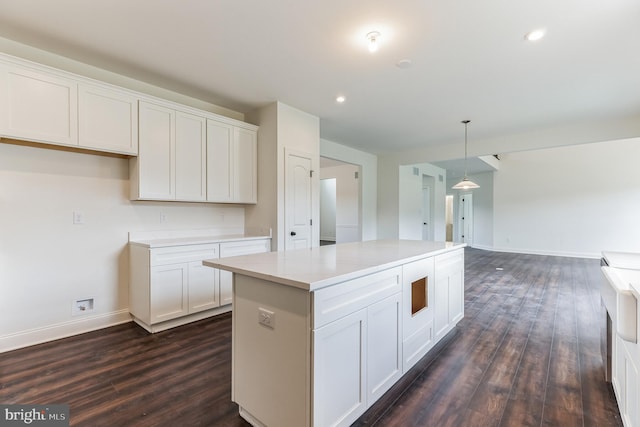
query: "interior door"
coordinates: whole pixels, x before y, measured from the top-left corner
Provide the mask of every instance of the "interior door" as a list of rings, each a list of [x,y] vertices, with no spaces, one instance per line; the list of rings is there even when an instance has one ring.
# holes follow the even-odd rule
[[[286,150],[285,156],[285,250],[308,248],[312,247],[312,162],[311,155],[304,153]]]
[[[458,229],[459,235],[458,241],[462,243],[467,243],[470,247],[473,243],[473,210],[472,193],[462,194],[459,197],[458,211],[459,225]]]
[[[423,223],[422,230],[422,240],[430,240],[430,228],[431,218],[430,214],[431,210],[430,205],[430,195],[431,191],[430,187],[423,187],[422,194],[423,199],[422,214]]]

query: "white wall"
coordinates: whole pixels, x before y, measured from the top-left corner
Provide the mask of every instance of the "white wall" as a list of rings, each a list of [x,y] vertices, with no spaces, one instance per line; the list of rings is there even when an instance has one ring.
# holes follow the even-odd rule
[[[346,162],[352,164],[360,166],[360,177],[361,209],[360,209],[362,232],[362,240],[374,240],[377,238],[378,218],[377,214],[378,204],[378,159],[375,155],[361,151],[327,140],[320,139],[320,154],[321,156]]]
[[[602,250],[611,250],[640,252],[640,227],[637,222],[640,215],[640,186],[638,182],[638,162],[640,158],[640,137],[630,139],[507,154],[501,155],[501,168],[494,175],[494,247],[499,250],[574,256],[599,257]]]
[[[118,158],[5,144],[0,144],[0,351],[131,320],[128,313],[128,232],[133,231],[244,227],[244,211],[242,207],[191,203],[152,202],[133,202],[129,200],[128,160]],[[81,316],[71,316],[72,301],[89,297],[95,298],[94,313]],[[73,225],[73,211],[82,211],[85,217],[85,225]],[[167,222],[160,224],[160,212],[167,214]]]
[[[357,241],[361,241],[360,222],[361,221],[360,208],[361,203],[360,196],[360,178],[355,177],[356,172],[360,175],[359,167],[354,165],[347,164],[339,166],[321,168],[321,179],[330,178],[336,178],[335,189],[335,221],[334,226],[336,243],[343,243]]]
[[[273,231],[272,250],[284,250],[286,237],[284,228],[285,202],[285,154],[288,150],[308,154],[312,161],[312,170],[319,171],[320,146],[319,141],[319,118],[280,102],[276,102],[246,114],[246,120],[260,126],[258,141],[258,205],[247,207],[247,227],[256,228],[270,227]],[[319,245],[319,173],[315,173],[312,178],[312,245]]]

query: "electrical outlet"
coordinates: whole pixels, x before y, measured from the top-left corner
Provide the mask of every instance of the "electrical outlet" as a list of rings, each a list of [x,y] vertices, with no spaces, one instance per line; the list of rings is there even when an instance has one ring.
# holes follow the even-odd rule
[[[168,214],[164,212],[161,212],[160,215],[160,223],[164,223],[168,222]]]
[[[275,329],[275,313],[272,311],[270,311],[260,307],[258,311],[258,322],[262,325],[272,329]]]
[[[86,314],[94,310],[94,298],[88,298],[84,299],[80,299],[76,300],[72,303],[72,315]]]

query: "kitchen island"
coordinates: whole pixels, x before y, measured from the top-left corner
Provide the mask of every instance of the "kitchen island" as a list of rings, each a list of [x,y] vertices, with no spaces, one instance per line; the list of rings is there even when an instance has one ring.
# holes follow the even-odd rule
[[[464,244],[420,241],[383,240],[342,244],[282,252],[274,252],[221,259],[204,260],[203,265],[233,272],[233,309],[232,400],[238,403],[241,416],[254,425],[283,427],[349,425],[380,397],[462,319],[464,311]]]

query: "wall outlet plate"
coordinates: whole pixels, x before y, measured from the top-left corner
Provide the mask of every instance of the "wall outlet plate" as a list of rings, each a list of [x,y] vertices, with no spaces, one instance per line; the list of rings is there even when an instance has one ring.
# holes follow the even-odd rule
[[[258,311],[258,320],[259,324],[272,329],[275,329],[275,312],[260,307]]]
[[[87,314],[94,311],[94,298],[92,297],[90,298],[86,298],[80,299],[73,301],[72,306],[72,315],[80,315]]]

